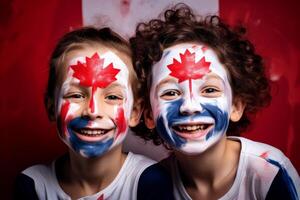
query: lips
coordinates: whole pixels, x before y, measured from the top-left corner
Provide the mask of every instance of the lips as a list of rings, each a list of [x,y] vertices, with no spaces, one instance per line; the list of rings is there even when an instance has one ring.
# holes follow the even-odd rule
[[[189,139],[196,139],[201,137],[207,134],[212,128],[214,124],[212,123],[194,123],[190,124],[179,124],[172,126],[172,128],[175,132],[178,135],[184,138]]]
[[[75,134],[77,135],[77,137],[84,141],[91,142],[95,142],[100,141],[106,138],[111,134],[109,133],[113,133],[115,129],[113,128],[109,129],[91,128],[81,128],[79,129],[73,129]]]
[[[77,133],[87,136],[95,137],[106,134],[108,132],[113,129],[100,129],[82,128],[84,129],[79,129],[75,130]]]

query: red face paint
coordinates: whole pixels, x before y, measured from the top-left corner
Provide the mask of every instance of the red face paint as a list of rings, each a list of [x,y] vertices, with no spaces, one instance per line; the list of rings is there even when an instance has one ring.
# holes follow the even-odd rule
[[[60,132],[63,133],[68,133],[66,125],[68,123],[65,121],[68,121],[67,116],[70,106],[70,102],[69,101],[65,101],[62,106],[61,109],[60,118],[61,120],[59,128],[60,128]],[[70,119],[70,115],[68,118]]]
[[[211,71],[209,69],[211,63],[205,61],[205,57],[203,56],[196,64],[195,61],[195,53],[191,53],[187,48],[184,54],[180,54],[181,62],[180,62],[173,58],[173,63],[167,66],[171,72],[169,75],[174,77],[177,78],[179,83],[180,83],[186,80],[189,80],[189,87],[190,93],[192,96],[192,79],[197,80],[195,79],[200,79],[206,74]]]
[[[80,81],[80,85],[87,87],[92,87],[92,95],[91,100],[89,106],[91,110],[91,112],[94,112],[94,94],[97,88],[105,88],[113,82],[117,80],[115,76],[119,73],[119,69],[114,68],[113,63],[111,63],[107,66],[105,67],[103,66],[104,62],[104,58],[102,60],[96,52],[91,58],[87,57],[86,58],[86,63],[82,63],[78,61],[77,65],[71,65],[70,67],[74,70],[73,77],[78,79]]]
[[[120,134],[125,133],[127,126],[126,120],[125,119],[125,115],[123,107],[118,107],[117,114],[116,123],[118,128],[116,136],[116,139]]]

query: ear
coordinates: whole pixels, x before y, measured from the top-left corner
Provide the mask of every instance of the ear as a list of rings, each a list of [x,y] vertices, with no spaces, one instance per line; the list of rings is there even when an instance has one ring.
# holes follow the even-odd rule
[[[149,108],[145,109],[143,114],[144,118],[145,125],[146,125],[148,129],[153,129],[155,128],[155,124],[152,111],[150,110],[152,109],[147,109]]]
[[[48,117],[49,120],[51,121],[55,121],[55,109],[54,100],[48,97],[45,97],[44,102],[46,109]]]
[[[143,111],[144,103],[142,99],[139,99],[135,101],[132,109],[131,115],[129,121],[129,125],[130,127],[134,127],[134,126],[138,125],[139,122]]]
[[[230,116],[230,120],[234,122],[235,122],[239,121],[243,114],[245,107],[245,103],[241,101],[241,99],[240,98],[236,98],[233,103],[231,112]]]

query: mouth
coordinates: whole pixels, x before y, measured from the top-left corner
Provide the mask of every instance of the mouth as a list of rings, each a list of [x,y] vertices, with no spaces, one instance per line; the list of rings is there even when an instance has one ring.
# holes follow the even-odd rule
[[[172,129],[180,136],[187,139],[196,139],[201,137],[205,135],[212,129],[214,124],[212,123],[195,123],[191,124],[180,124],[172,126]]]
[[[74,129],[75,134],[82,140],[84,141],[93,142],[99,141],[104,139],[110,135],[109,133],[113,133],[114,129],[114,128],[109,129],[91,128],[81,128],[79,129]]]
[[[84,128],[82,129],[76,129],[75,131],[78,133],[86,136],[95,137],[106,134],[108,132],[113,129],[96,129]]]

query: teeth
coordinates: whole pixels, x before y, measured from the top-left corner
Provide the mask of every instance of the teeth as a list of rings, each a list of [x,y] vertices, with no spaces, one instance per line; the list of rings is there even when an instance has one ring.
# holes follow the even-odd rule
[[[205,128],[205,125],[201,125],[200,128],[202,130],[206,129]]]
[[[192,131],[201,130],[205,130],[208,126],[208,124],[203,124],[199,125],[180,125],[176,127],[181,131]]]
[[[89,136],[96,135],[100,135],[105,133],[107,131],[103,130],[93,130],[81,129],[80,132],[81,133],[85,135],[91,135]]]

